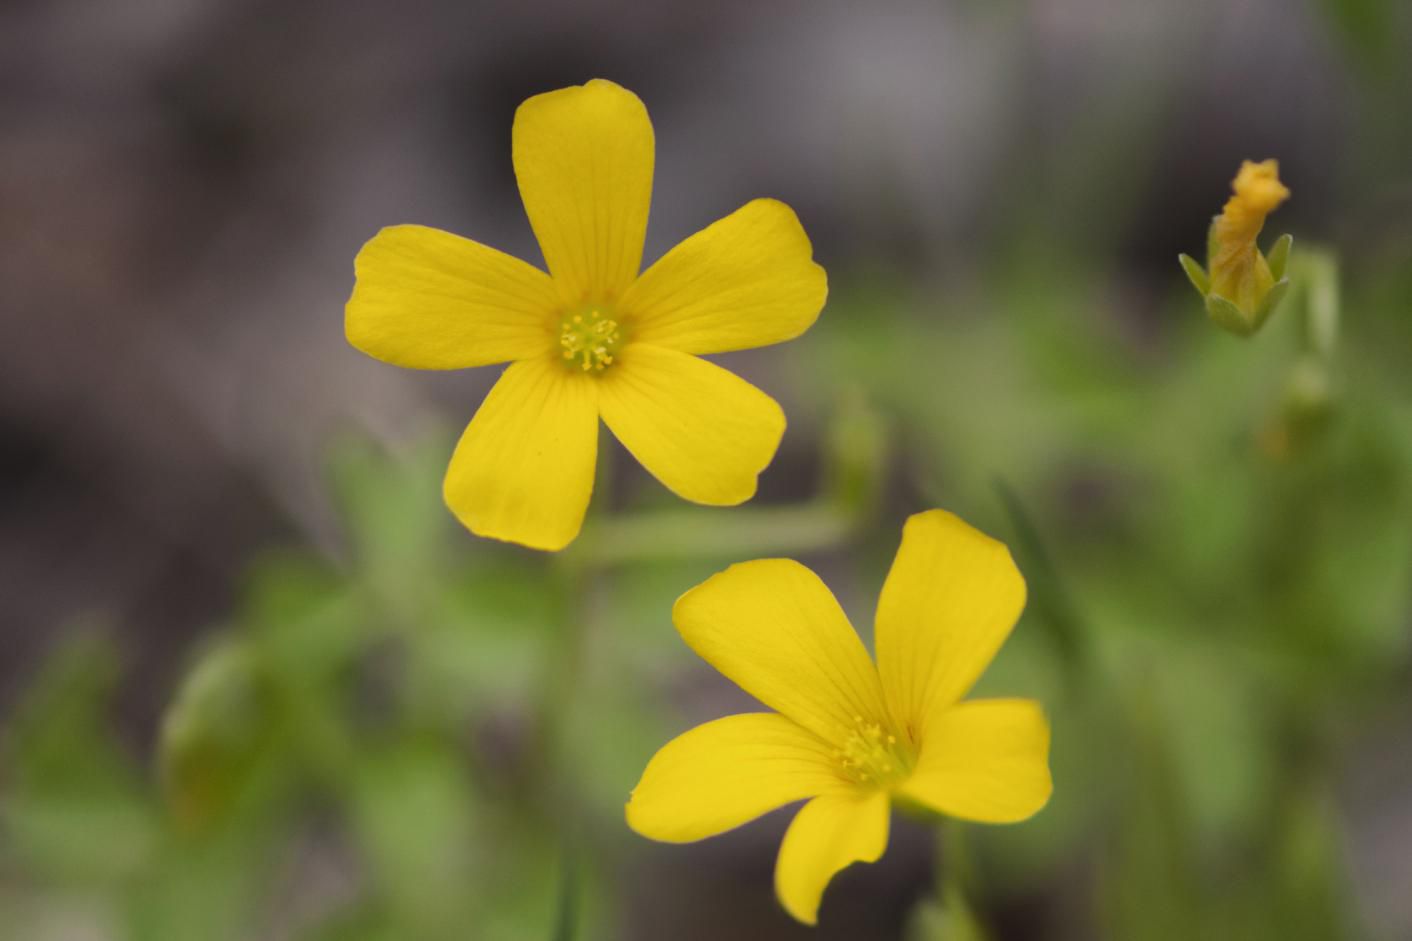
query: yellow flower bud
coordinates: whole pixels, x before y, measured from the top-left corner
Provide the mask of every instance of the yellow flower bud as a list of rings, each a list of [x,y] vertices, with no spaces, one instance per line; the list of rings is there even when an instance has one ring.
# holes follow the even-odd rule
[[[1278,178],[1278,162],[1272,159],[1259,162],[1244,161],[1232,184],[1233,194],[1213,221],[1208,238],[1208,272],[1187,255],[1178,256],[1189,278],[1204,298],[1209,315],[1220,326],[1243,337],[1257,331],[1282,299],[1288,287],[1285,271],[1292,239],[1289,235],[1281,236],[1267,258],[1255,243],[1267,216],[1291,195]]]

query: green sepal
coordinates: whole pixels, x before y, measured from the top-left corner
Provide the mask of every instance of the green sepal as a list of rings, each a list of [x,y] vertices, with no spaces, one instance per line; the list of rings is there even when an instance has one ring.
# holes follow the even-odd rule
[[[1271,287],[1254,316],[1251,329],[1252,333],[1260,329],[1266,320],[1275,310],[1288,292],[1290,282],[1288,278],[1282,278]]]
[[[1217,325],[1230,332],[1243,337],[1249,336],[1254,333],[1255,328],[1251,320],[1231,301],[1217,294],[1207,294],[1206,299],[1206,308],[1209,316]]]
[[[1179,261],[1191,283],[1204,298],[1210,292],[1210,277],[1198,262],[1190,256],[1183,253],[1178,255]]]
[[[1220,245],[1217,235],[1218,221],[1219,223],[1219,215],[1212,218],[1212,222],[1208,229],[1207,248],[1207,263],[1210,267],[1219,251]]]
[[[1277,281],[1284,279],[1293,240],[1291,235],[1285,234],[1278,239],[1267,256],[1267,262],[1273,278]]]

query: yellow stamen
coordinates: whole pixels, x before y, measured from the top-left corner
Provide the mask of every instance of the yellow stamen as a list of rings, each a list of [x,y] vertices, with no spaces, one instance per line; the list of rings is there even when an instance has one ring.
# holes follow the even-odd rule
[[[860,716],[855,716],[852,728],[842,729],[839,740],[843,744],[834,750],[834,755],[845,778],[861,785],[887,787],[901,782],[910,773],[916,759],[911,747],[899,745],[898,736],[879,723],[866,720]]]
[[[587,314],[577,313],[565,317],[561,323],[559,339],[563,350],[562,356],[570,364],[577,364],[582,372],[600,372],[614,362],[614,355],[621,346],[621,333],[618,323],[598,308],[589,308]]]

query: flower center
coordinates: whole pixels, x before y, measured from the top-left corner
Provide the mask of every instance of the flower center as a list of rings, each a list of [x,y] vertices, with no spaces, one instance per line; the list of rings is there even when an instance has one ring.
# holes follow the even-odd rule
[[[878,787],[897,785],[909,775],[915,762],[915,755],[902,738],[885,726],[857,716],[854,721],[854,727],[846,732],[841,746],[835,749],[834,755],[841,765],[844,776],[857,784]]]
[[[562,356],[567,366],[587,372],[600,372],[613,363],[616,354],[621,345],[621,333],[618,323],[597,307],[591,307],[584,310],[566,314],[561,322],[559,339],[562,349]]]

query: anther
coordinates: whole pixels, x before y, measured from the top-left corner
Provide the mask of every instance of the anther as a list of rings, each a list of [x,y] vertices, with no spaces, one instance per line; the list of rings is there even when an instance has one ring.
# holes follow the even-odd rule
[[[911,768],[916,757],[907,746],[899,744],[899,736],[887,725],[855,715],[852,729],[841,729],[841,746],[832,750],[842,774],[854,783],[871,787],[879,786],[888,787],[900,781]]]
[[[614,355],[622,342],[618,323],[595,307],[584,313],[575,313],[567,316],[561,321],[559,338],[564,359],[569,362],[577,362],[582,372],[600,372],[615,361]]]

